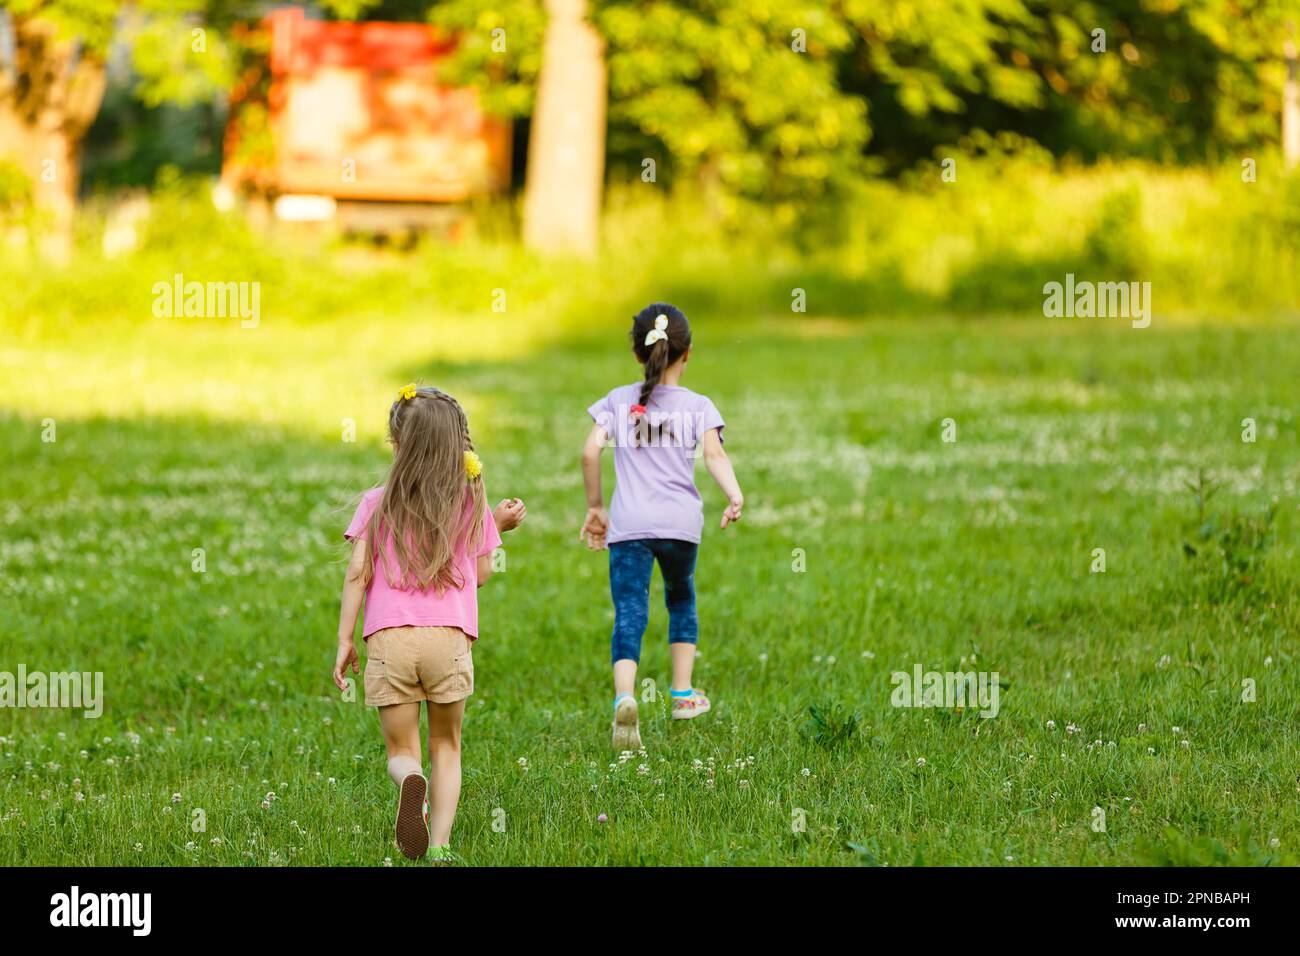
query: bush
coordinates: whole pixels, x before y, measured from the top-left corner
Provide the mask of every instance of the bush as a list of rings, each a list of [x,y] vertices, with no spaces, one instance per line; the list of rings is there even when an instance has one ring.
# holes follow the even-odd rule
[[[32,185],[29,178],[18,165],[10,161],[0,159],[0,225],[23,218],[30,211],[32,198]]]

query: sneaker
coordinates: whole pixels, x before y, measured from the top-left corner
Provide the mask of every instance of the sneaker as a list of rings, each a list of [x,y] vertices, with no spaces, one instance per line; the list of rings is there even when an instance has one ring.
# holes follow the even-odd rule
[[[420,773],[412,772],[404,778],[401,785],[395,828],[396,841],[401,852],[411,860],[424,858],[429,846],[427,788],[426,778]]]
[[[633,697],[628,696],[621,699],[616,706],[612,729],[612,748],[617,751],[637,751],[643,747],[639,733],[637,704]]]
[[[686,719],[691,719],[709,711],[712,707],[709,700],[699,689],[694,689],[690,697],[673,697],[671,718],[675,720]]]
[[[449,846],[435,846],[430,848],[429,853],[429,860],[431,864],[438,865],[452,865],[461,862],[459,857],[451,851]]]

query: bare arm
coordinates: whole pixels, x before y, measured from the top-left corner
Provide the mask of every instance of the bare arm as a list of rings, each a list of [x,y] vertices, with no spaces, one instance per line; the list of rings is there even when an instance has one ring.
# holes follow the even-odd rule
[[[354,540],[352,551],[347,568],[342,592],[338,633],[338,651],[333,675],[336,685],[342,690],[346,690],[345,675],[350,664],[353,674],[359,673],[359,663],[354,642],[355,630],[364,595],[361,580],[366,554],[366,538],[359,537]]]
[[[494,571],[492,564],[492,554],[490,551],[488,554],[477,556],[477,586],[482,587],[487,580],[493,575]]]
[[[502,499],[492,513],[492,517],[499,534],[503,534],[517,527],[526,518],[526,508],[521,498]],[[491,551],[487,554],[479,556],[476,560],[477,576],[477,586],[481,587],[494,572]]]
[[[723,447],[718,428],[713,428],[704,433],[702,441],[705,467],[728,499],[729,503],[721,518],[721,527],[725,528],[731,522],[738,522],[741,518],[744,500],[740,487],[729,459]]]
[[[512,499],[503,499],[492,512],[493,519],[499,533],[503,534],[517,527],[526,518],[526,508],[521,499],[516,498]]]
[[[601,456],[607,437],[604,427],[597,423],[588,434],[582,453],[582,470],[587,503],[587,514],[579,536],[593,550],[603,549],[609,521],[604,505],[601,483]]]

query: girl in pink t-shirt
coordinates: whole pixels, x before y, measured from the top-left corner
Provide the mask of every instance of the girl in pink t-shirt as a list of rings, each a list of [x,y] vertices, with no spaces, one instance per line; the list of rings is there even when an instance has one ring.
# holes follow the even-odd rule
[[[360,670],[353,635],[364,598],[363,636],[368,650],[364,678],[365,702],[377,708],[388,754],[388,771],[399,791],[395,832],[399,849],[410,859],[422,858],[433,844],[436,859],[450,859],[449,840],[461,787],[460,738],[465,699],[473,692],[472,642],[478,638],[477,590],[492,573],[491,554],[501,543],[500,533],[516,527],[526,515],[522,500],[505,500],[490,512],[465,413],[455,399],[436,388],[407,385],[390,408],[388,431],[395,455],[385,484],[364,494],[345,536],[353,543],[342,594],[334,683],[348,691],[347,669]],[[423,774],[419,722],[422,702],[428,709],[431,786]]]

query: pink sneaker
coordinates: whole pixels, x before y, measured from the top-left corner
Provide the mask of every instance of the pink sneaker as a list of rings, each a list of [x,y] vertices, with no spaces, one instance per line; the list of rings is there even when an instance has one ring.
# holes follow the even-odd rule
[[[693,718],[709,711],[712,707],[709,700],[699,689],[693,689],[691,696],[687,697],[673,697],[671,718],[675,720]]]

